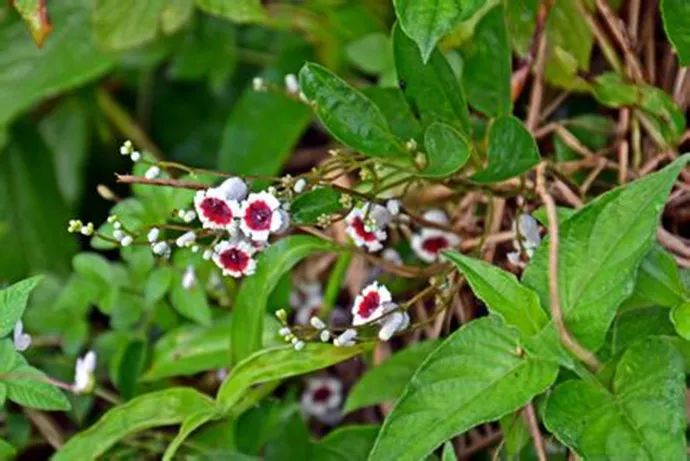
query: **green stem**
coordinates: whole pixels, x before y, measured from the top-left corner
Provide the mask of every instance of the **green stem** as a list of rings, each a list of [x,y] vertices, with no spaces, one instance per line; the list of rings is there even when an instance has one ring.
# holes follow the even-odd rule
[[[324,318],[327,318],[333,308],[352,258],[352,253],[342,252],[338,258],[329,277],[326,288],[321,312]]]

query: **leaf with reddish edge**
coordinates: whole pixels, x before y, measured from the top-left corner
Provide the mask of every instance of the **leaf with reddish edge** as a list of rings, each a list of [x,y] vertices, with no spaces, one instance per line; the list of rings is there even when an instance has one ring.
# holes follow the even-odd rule
[[[39,48],[42,47],[46,39],[51,32],[53,28],[48,16],[47,7],[47,0],[14,0],[13,5],[26,23],[34,41]]]

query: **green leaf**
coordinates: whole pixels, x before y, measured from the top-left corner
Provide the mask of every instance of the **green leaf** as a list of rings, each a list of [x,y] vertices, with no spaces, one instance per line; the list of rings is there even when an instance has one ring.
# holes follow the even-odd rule
[[[306,128],[310,119],[310,111],[305,105],[276,92],[258,92],[248,89],[235,104],[223,132],[218,161],[218,168],[235,174],[250,175],[274,175],[279,172],[283,164]]]
[[[299,76],[301,90],[312,104],[315,114],[332,135],[340,142],[369,156],[397,157],[405,154],[404,148],[392,133],[384,116],[379,108],[361,92],[325,68],[315,63],[306,63],[300,71]]]
[[[456,172],[466,163],[470,156],[470,151],[471,147],[460,132],[451,126],[439,122],[435,122],[428,126],[425,132],[424,141],[427,163],[419,175],[425,177],[435,177],[440,178],[448,176]]]
[[[88,460],[96,459],[103,454],[112,446],[120,440],[126,437],[152,428],[180,424],[191,415],[207,409],[214,409],[214,402],[208,397],[191,388],[175,387],[142,395],[124,404],[115,407],[108,411],[100,420],[90,427],[74,436],[56,452],[52,459],[54,461],[70,461],[75,459]]]
[[[634,343],[649,336],[670,336],[674,334],[674,327],[669,318],[669,309],[658,306],[645,306],[627,309],[621,312],[616,319],[612,329],[611,348],[611,352],[615,355],[621,354]]]
[[[660,8],[666,33],[669,39],[677,52],[680,65],[685,66],[690,65],[690,5],[687,1],[681,0],[661,0]]]
[[[52,30],[52,26],[49,20],[47,11],[46,0],[14,0],[12,3],[23,19],[28,27],[34,41],[39,48],[42,47],[43,43]]]
[[[0,87],[0,126],[4,125],[17,114],[45,98],[56,95],[68,89],[76,87],[105,73],[113,65],[113,59],[99,50],[95,43],[89,17],[89,8],[84,7],[83,2],[76,0],[61,0],[50,5],[50,16],[55,27],[44,47],[39,49],[27,39],[24,25],[17,21],[4,21],[4,25],[0,27],[0,43],[12,43],[12,47],[4,47],[0,55],[0,79],[3,83]]]
[[[168,266],[161,266],[153,271],[147,278],[144,288],[144,298],[147,305],[153,305],[162,299],[169,289],[173,279],[173,270]]]
[[[400,397],[406,385],[420,365],[440,343],[440,341],[424,341],[405,348],[392,356],[376,367],[368,370],[351,389],[344,406],[343,412],[348,413],[360,408],[386,402],[394,402]]]
[[[266,15],[260,0],[195,0],[198,7],[202,10],[214,15],[239,23],[252,23],[261,22],[266,19]]]
[[[509,0],[505,2],[505,19],[508,32],[513,48],[519,55],[524,56],[529,52],[536,25],[536,17],[539,4],[539,0]]]
[[[441,461],[457,461],[455,450],[452,443],[449,441],[444,444]]]
[[[673,324],[678,335],[687,340],[690,340],[690,301],[686,301],[674,307],[671,312],[670,317]]]
[[[659,245],[654,245],[641,262],[638,272],[633,297],[647,303],[667,307],[673,307],[682,302],[688,295],[681,278],[679,268],[673,256]]]
[[[423,61],[427,62],[438,41],[454,27],[459,21],[469,18],[484,4],[485,0],[394,0],[395,9],[398,20],[403,30],[411,38],[415,41],[419,48]]]
[[[150,368],[142,378],[146,382],[174,376],[181,376],[192,375],[204,371],[222,368],[228,364],[228,344],[230,340],[231,320],[230,316],[215,317],[211,326],[184,325],[168,332],[161,338],[155,344]],[[275,333],[276,327],[269,322],[264,329],[263,336],[266,343]]]
[[[510,114],[512,110],[511,89],[511,51],[504,19],[504,8],[500,5],[490,10],[477,24],[472,40],[468,41],[462,50],[465,62],[462,80],[470,105],[489,117]]]
[[[0,461],[8,461],[14,459],[17,453],[17,451],[13,445],[2,439],[0,439]]]
[[[345,52],[348,58],[353,64],[367,73],[377,75],[387,72],[394,68],[391,43],[390,39],[387,35],[380,32],[375,32],[364,36],[348,44],[345,48]]]
[[[137,386],[141,372],[145,364],[147,353],[145,342],[139,338],[131,338],[110,362],[111,374],[113,378],[113,382],[124,399],[129,399],[136,394]]]
[[[182,286],[182,273],[174,271],[172,279],[170,293],[170,300],[173,308],[183,316],[200,324],[207,326],[211,324],[212,315],[210,306],[209,306],[204,288],[199,282],[189,289]]]
[[[27,124],[16,124],[11,132],[13,137],[4,150],[0,151],[0,248],[12,249],[4,252],[0,260],[0,280],[17,280],[31,273],[50,271],[64,276],[68,271],[70,258],[76,250],[76,238],[65,231],[67,222],[71,216],[60,194],[51,157],[37,132]],[[6,84],[14,87],[14,95],[19,99],[18,86],[9,82],[0,86],[0,101]],[[0,106],[1,111],[7,106]]]
[[[490,183],[505,180],[523,173],[537,164],[540,160],[539,151],[535,140],[519,119],[509,115],[499,117],[493,121],[489,129],[488,138],[488,163],[486,168],[472,176],[471,180],[482,183]]]
[[[330,366],[360,354],[370,347],[366,344],[360,344],[350,347],[336,347],[329,344],[309,343],[303,350],[297,351],[290,345],[261,350],[249,356],[235,366],[218,391],[216,399],[225,411],[229,411],[242,397],[249,388],[257,384],[265,383],[303,374]]]
[[[375,441],[378,430],[378,426],[368,425],[360,426],[346,426],[338,428],[332,431],[312,446],[310,454],[310,459],[322,461],[341,461],[362,460],[366,459]]]
[[[514,275],[482,260],[469,257],[455,251],[444,252],[445,257],[450,260],[465,277],[476,296],[485,303],[490,312],[497,314],[509,325],[516,327],[523,335],[530,336],[539,332],[549,322],[545,311],[541,308],[537,294],[520,283]]]
[[[314,252],[333,250],[332,244],[311,236],[299,235],[284,238],[261,253],[257,262],[257,269],[255,274],[244,279],[233,308],[233,319],[231,331],[231,354],[233,363],[238,363],[260,349],[262,344],[261,337],[268,298],[282,276],[301,260]]]
[[[392,132],[400,139],[404,140],[415,139],[421,139],[422,129],[420,124],[413,114],[408,104],[402,91],[397,88],[385,88],[372,86],[362,89],[363,93],[377,105],[384,115]]]
[[[171,461],[179,448],[184,442],[195,430],[216,417],[216,412],[215,408],[206,408],[188,416],[182,423],[178,433],[166,449],[163,456],[163,461]]]
[[[592,32],[578,6],[579,0],[556,0],[549,12],[545,27],[546,41],[545,78],[549,83],[569,89],[586,89],[588,85],[583,79],[578,76],[578,71],[588,71],[594,39]]]
[[[93,15],[94,25],[93,29],[101,45],[106,48],[114,50],[122,50],[144,44],[153,40],[157,36],[159,20],[165,6],[166,0],[152,0],[143,2],[135,0],[96,0]]]
[[[65,411],[69,410],[71,406],[64,394],[56,387],[46,382],[47,378],[45,374],[39,370],[28,365],[22,358],[15,367],[4,375],[3,382],[7,388],[7,398],[16,403],[31,408],[54,411],[60,410]]]
[[[458,80],[444,56],[437,49],[432,53],[427,64],[423,63],[420,55],[413,41],[396,25],[393,31],[393,49],[400,86],[413,111],[418,114],[425,128],[433,122],[442,122],[452,126],[464,134],[471,134],[471,127],[466,99]]]
[[[564,443],[585,459],[627,460],[636,459],[659,460],[686,459],[685,434],[686,425],[684,392],[685,384],[682,359],[676,350],[662,339],[651,338],[634,345],[625,353],[618,365],[610,392],[598,383],[573,380],[558,385],[548,398],[544,415],[545,426]]]
[[[565,321],[571,333],[587,348],[594,351],[601,346],[617,308],[632,293],[637,268],[649,250],[655,237],[660,215],[670,188],[689,157],[683,156],[662,170],[602,195],[582,208],[559,227],[560,242],[558,255],[559,289],[561,306]],[[550,306],[548,290],[548,239],[539,247],[523,275],[523,283],[537,292],[543,306]]]
[[[291,220],[297,224],[312,224],[316,223],[319,217],[323,215],[329,216],[342,211],[343,207],[340,202],[341,193],[330,187],[318,187],[300,195],[291,203],[290,210]]]
[[[52,154],[58,186],[62,195],[67,203],[73,205],[81,196],[84,185],[84,171],[88,153],[89,129],[89,115],[82,104],[75,97],[64,100],[44,118],[39,122],[38,129],[42,137]]]
[[[31,292],[41,280],[43,276],[35,276],[13,284],[6,288],[0,290],[0,337],[4,337],[14,330],[15,325],[21,318],[28,302],[29,296]]]
[[[551,385],[556,378],[558,366],[519,353],[518,331],[505,326],[498,318],[489,317],[473,321],[451,335],[424,362],[409,382],[402,396],[385,421],[369,459],[373,461],[394,460],[400,461],[421,459],[445,441],[481,423],[498,419],[524,405]]]
[[[519,455],[522,450],[529,442],[531,438],[529,430],[521,411],[518,411],[504,416],[500,421],[500,426],[503,436],[503,450],[505,450],[506,458],[511,461],[515,461],[520,459]]]

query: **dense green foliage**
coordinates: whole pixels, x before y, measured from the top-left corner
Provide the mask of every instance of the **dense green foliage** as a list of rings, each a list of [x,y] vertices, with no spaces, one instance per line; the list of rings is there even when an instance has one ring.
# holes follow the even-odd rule
[[[690,185],[687,117],[690,95],[690,8],[686,1],[622,2],[611,0],[304,0],[16,0],[0,5],[0,201],[0,459],[88,460],[93,459],[371,460],[486,459],[682,460],[687,458],[687,375],[690,371]]]

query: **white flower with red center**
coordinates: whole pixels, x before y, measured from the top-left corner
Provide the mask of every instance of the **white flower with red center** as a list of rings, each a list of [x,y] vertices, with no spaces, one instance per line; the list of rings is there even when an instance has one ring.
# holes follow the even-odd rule
[[[365,248],[371,252],[380,251],[383,247],[382,243],[386,240],[387,234],[385,229],[392,217],[389,211],[381,205],[368,203],[360,207],[355,208],[349,213],[345,219],[347,223],[346,232],[352,239],[356,246]]]
[[[425,227],[420,232],[413,235],[410,242],[413,250],[421,260],[428,263],[432,263],[438,260],[442,253],[440,252],[456,247],[460,244],[460,238],[455,234],[438,228]],[[427,211],[423,214],[423,218],[427,221],[441,225],[448,225],[449,221],[445,212],[439,209],[432,209]]]
[[[411,246],[416,255],[423,261],[428,263],[432,263],[438,260],[441,255],[441,252],[458,246],[460,242],[460,238],[456,234],[438,229],[432,228],[424,228],[418,233],[413,235],[411,239]]]
[[[245,241],[221,241],[214,248],[213,260],[222,270],[223,275],[230,276],[237,278],[247,275],[253,274],[256,268],[256,261],[252,258],[256,250],[251,244]]]
[[[310,378],[301,398],[301,407],[304,413],[317,419],[327,424],[332,424],[338,421],[341,415],[339,409],[342,402],[342,383],[338,380],[332,377]]]
[[[268,192],[262,192],[258,193],[251,193],[248,197],[242,204],[240,215],[240,227],[244,234],[253,240],[260,241],[267,241],[270,233],[276,232],[282,228],[285,220],[281,212],[280,203],[276,197]]]
[[[392,302],[392,298],[391,294],[387,288],[377,282],[373,282],[362,290],[359,295],[355,298],[352,309],[353,321],[353,325],[357,326],[364,324],[380,317],[389,310],[391,305],[395,306]]]
[[[223,189],[219,187],[200,191],[197,192],[194,198],[194,204],[196,209],[196,213],[204,228],[211,229],[226,229],[232,232],[236,227],[235,219],[239,217],[240,211],[240,206],[237,201],[228,199],[227,195]]]

